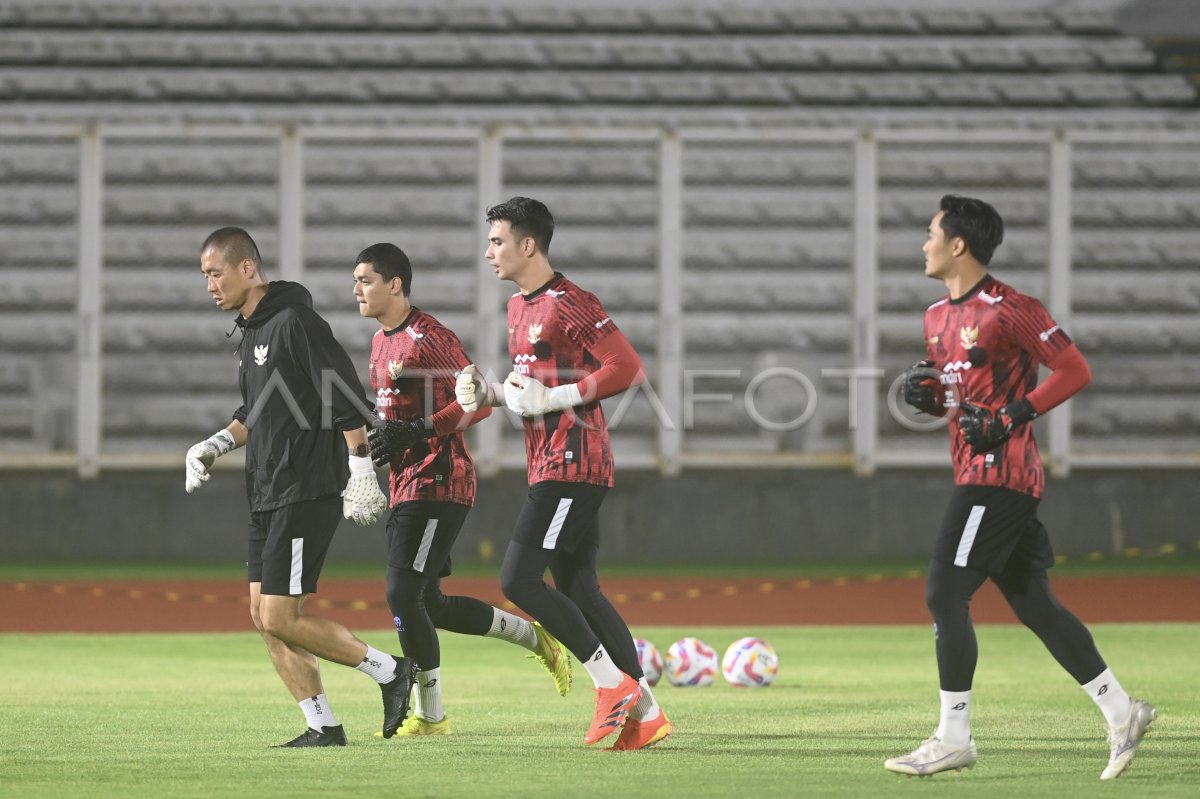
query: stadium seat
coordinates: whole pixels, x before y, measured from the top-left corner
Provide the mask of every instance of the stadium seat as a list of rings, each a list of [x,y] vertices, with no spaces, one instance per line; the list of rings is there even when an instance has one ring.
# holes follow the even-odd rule
[[[1119,32],[1116,26],[1113,3],[1103,7],[1090,6],[1084,3],[1054,5],[1047,10],[1056,18],[1059,25],[1066,30],[1078,34],[1115,34]]]
[[[907,9],[894,7],[869,7],[867,8],[848,8],[849,17],[855,30],[877,34],[915,34],[921,32],[921,24],[919,19]]]
[[[358,30],[370,30],[375,20],[372,7],[364,4],[350,4],[330,1],[324,4],[316,3],[306,3],[295,7],[292,11],[299,26],[317,30],[343,29]],[[262,16],[265,19],[271,16],[279,17],[284,15],[279,14],[277,5],[272,4],[263,9]],[[275,15],[271,14],[271,9],[275,9]],[[239,10],[239,15],[246,12]]]
[[[697,69],[728,70],[742,70],[754,68],[754,61],[751,55],[739,41],[707,41],[683,41],[681,48],[686,59]]]
[[[20,312],[7,309],[0,319],[0,341],[6,353],[20,353],[70,350],[76,346],[76,332],[73,317],[60,310],[41,310]]]
[[[0,41],[0,63],[25,66],[52,61],[55,55],[54,50],[45,42],[23,38],[19,39],[3,38]]]
[[[1080,72],[1088,72],[1099,66],[1095,57],[1085,42],[1066,38],[1038,38],[1027,40],[1021,40],[1019,44],[1022,53],[1027,56],[1034,67],[1047,71]]]
[[[805,33],[849,33],[854,30],[850,15],[841,9],[815,7],[809,6],[780,7],[779,15],[792,30]]]
[[[1005,34],[1048,33],[1056,30],[1056,24],[1053,18],[1044,10],[1017,7],[990,9],[987,14],[992,24],[998,33]]]
[[[922,24],[924,30],[944,34],[952,34],[980,35],[994,32],[994,18],[979,7],[935,8],[930,9],[919,9],[914,12]]]
[[[162,16],[164,25],[171,28],[184,28],[227,30],[235,28],[236,18],[229,6],[210,3],[198,3],[175,3],[165,4],[158,9],[158,13]]]
[[[952,45],[954,55],[960,63],[975,71],[997,70],[1002,71],[1026,71],[1030,66],[1029,54],[1018,46],[1001,40]]]
[[[128,2],[124,0],[100,0],[88,4],[95,26],[103,28],[130,29],[148,28],[158,26],[162,20],[155,8],[139,2]]]
[[[721,30],[731,33],[778,33],[783,20],[774,8],[749,6],[732,2],[727,5],[717,7],[712,10],[713,19],[717,22]]]
[[[525,5],[512,4],[507,10],[514,27],[519,30],[555,32],[572,32],[578,29],[579,21],[572,9],[548,3]]]
[[[197,59],[204,64],[212,66],[247,66],[259,63],[261,58],[260,52],[253,40],[224,39],[215,41],[204,40],[203,46],[191,48]]]
[[[1,225],[0,237],[5,243],[0,249],[0,266],[27,269],[31,267],[49,267],[66,273],[75,268],[78,258],[76,250],[77,231],[75,226],[47,226],[36,230],[23,225],[17,226]]]

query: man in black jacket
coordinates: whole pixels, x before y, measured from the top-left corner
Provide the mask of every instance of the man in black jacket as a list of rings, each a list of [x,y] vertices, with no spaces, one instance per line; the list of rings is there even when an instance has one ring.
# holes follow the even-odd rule
[[[200,259],[208,290],[221,310],[238,311],[237,324],[243,335],[239,348],[239,383],[243,402],[229,425],[187,452],[185,489],[190,493],[207,481],[214,459],[240,446],[246,445],[246,481],[251,513],[247,562],[252,620],[265,641],[276,670],[304,712],[309,728],[283,747],[345,746],[345,733],[332,712],[322,686],[317,657],[356,668],[375,679],[383,693],[385,738],[394,735],[406,716],[417,667],[413,659],[388,655],[365,644],[337,621],[303,613],[305,597],[314,590],[341,513],[362,526],[373,524],[388,507],[368,455],[367,426],[373,415],[361,399],[352,362],[334,338],[328,324],[313,310],[311,295],[302,285],[285,281],[266,282],[257,246],[246,231],[230,226],[211,233],[201,247]]]

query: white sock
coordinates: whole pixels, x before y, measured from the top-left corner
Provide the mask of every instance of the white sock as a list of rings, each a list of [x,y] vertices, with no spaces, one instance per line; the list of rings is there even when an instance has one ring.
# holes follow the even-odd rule
[[[494,616],[491,628],[485,635],[485,637],[497,638],[517,644],[532,652],[537,651],[537,641],[533,626],[530,622],[515,615],[493,607]]]
[[[971,690],[963,692],[940,691],[941,714],[939,725],[934,735],[945,743],[956,746],[966,745],[970,739],[970,716]]]
[[[626,676],[615,665],[602,644],[583,664],[593,681],[596,688],[616,688]]]
[[[1115,726],[1124,721],[1129,712],[1130,698],[1115,677],[1110,669],[1106,668],[1101,674],[1081,687],[1092,699],[1102,712],[1109,726]]]
[[[427,721],[435,722],[442,721],[445,715],[442,698],[439,668],[420,671],[417,676],[416,705],[415,713],[421,718]]]
[[[323,727],[335,727],[339,724],[330,707],[326,695],[322,693],[315,696],[302,700],[298,703],[305,716],[308,726],[314,730],[321,731]]]
[[[382,652],[368,645],[366,654],[360,664],[354,668],[369,675],[379,684],[386,684],[392,682],[395,678],[396,661],[391,655]]]
[[[630,715],[634,719],[640,721],[651,721],[659,717],[661,710],[652,693],[648,680],[644,676],[638,680],[642,692],[635,706]]]

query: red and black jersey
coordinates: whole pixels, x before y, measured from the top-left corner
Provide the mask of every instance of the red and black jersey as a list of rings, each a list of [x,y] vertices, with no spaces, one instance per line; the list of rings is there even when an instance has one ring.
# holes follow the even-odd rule
[[[989,276],[956,301],[946,297],[930,306],[925,313],[924,332],[929,357],[942,373],[945,406],[952,409],[962,399],[995,409],[1028,395],[1037,385],[1039,364],[1046,364],[1072,345],[1071,339],[1053,320],[1041,302]],[[1044,472],[1031,424],[1021,425],[1001,447],[980,455],[973,455],[956,424],[949,425],[956,484],[1001,486],[1040,498],[1044,484]]]
[[[377,331],[373,338],[369,369],[371,387],[375,391],[378,413],[386,420],[410,420],[429,417],[449,405],[456,405],[455,380],[457,373],[470,362],[457,335],[426,313],[414,307],[403,323],[394,329]],[[391,463],[391,504],[415,500],[441,501],[472,505],[475,499],[476,479],[472,460],[465,444],[463,432],[433,437],[407,451]]]
[[[509,350],[514,370],[533,377],[549,387],[578,382],[599,369],[602,363],[593,352],[594,347],[618,330],[594,294],[581,289],[557,272],[555,277],[543,287],[527,295],[513,294],[508,303]],[[612,487],[614,464],[607,424],[599,401],[592,401],[573,409],[524,420],[529,485],[545,481],[579,482]]]

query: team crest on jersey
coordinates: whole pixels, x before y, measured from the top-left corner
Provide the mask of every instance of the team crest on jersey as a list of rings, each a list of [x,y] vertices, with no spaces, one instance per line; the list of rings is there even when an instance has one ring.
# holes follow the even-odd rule
[[[537,324],[530,324],[528,332],[528,339],[531,344],[536,344],[541,340],[541,336],[543,329],[543,325],[539,323]]]
[[[397,361],[388,361],[387,368],[387,373],[390,379],[394,381],[399,379],[403,369],[404,364],[403,360]]]
[[[969,350],[976,346],[979,338],[979,326],[977,325],[974,327],[964,327],[960,329],[960,343],[965,350]]]
[[[256,345],[254,348],[254,360],[257,366],[265,365],[268,355],[269,345]]]

